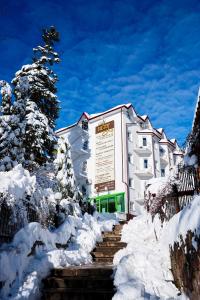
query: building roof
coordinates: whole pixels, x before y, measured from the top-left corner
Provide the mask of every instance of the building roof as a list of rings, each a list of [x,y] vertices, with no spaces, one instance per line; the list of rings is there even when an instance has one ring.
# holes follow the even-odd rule
[[[131,103],[127,103],[129,104],[124,104],[118,105],[110,109],[103,112],[98,113],[94,114],[88,114],[87,112],[83,112],[81,115],[81,116],[77,122],[71,125],[57,130],[56,133],[59,133],[64,131],[68,129],[77,125],[83,116],[86,117],[86,118],[88,121],[96,118],[100,116],[116,110],[121,109],[125,107],[126,109],[130,109],[128,108],[133,107]]]
[[[128,104],[124,104],[118,105],[110,109],[103,112],[98,113],[94,114],[90,114],[86,112],[83,112],[77,122],[71,125],[57,130],[56,133],[58,134],[71,128],[77,125],[83,117],[87,119],[88,121],[91,120],[92,120],[103,115],[119,109],[125,108],[128,109],[131,107],[134,109],[132,104],[130,103],[126,103]],[[176,141],[175,139],[169,140],[166,136],[163,128],[159,128],[157,129],[153,128],[153,127],[149,118],[148,115],[143,115],[141,116],[137,114],[137,117],[141,119],[143,121],[149,120],[152,129],[146,129],[143,131],[138,131],[138,133],[152,133],[156,135],[158,134],[161,136],[158,138],[163,137],[160,139],[160,143],[167,143],[175,147],[175,143]]]
[[[197,99],[195,110],[193,121],[192,125],[192,129],[193,131],[195,127],[199,126],[200,120],[200,87],[199,89]]]

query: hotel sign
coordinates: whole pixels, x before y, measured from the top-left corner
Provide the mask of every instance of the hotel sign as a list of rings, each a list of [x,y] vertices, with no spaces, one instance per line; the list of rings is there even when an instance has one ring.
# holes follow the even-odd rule
[[[95,138],[96,136],[96,146],[95,151],[96,149],[95,158],[95,187],[97,192],[99,192],[109,190],[114,190],[115,188],[115,162],[114,127],[114,121],[109,121],[111,122],[104,123],[96,127]]]

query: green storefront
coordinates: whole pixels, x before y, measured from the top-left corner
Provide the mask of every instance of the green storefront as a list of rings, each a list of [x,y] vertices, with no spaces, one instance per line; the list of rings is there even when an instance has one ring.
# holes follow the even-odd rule
[[[93,202],[94,200],[95,199],[96,201],[97,211],[102,213],[107,212],[111,213],[116,212],[125,212],[125,193],[116,193],[114,194],[109,194],[95,197],[95,198],[90,198],[89,201]]]

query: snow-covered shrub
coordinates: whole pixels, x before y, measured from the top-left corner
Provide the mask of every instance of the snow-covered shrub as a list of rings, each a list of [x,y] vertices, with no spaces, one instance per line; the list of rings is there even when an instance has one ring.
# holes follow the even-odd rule
[[[154,217],[157,214],[159,214],[162,220],[167,219],[166,210],[166,208],[168,204],[170,205],[169,201],[171,200],[170,195],[172,196],[176,196],[177,188],[180,183],[175,172],[168,177],[166,177],[154,178],[148,181],[148,184],[146,188],[145,197],[145,207],[150,214]]]
[[[116,218],[110,220],[101,218],[100,221],[90,215],[86,214],[82,217],[74,216],[68,216],[64,223],[58,228],[51,231],[43,227],[38,223],[30,223],[16,234],[11,244],[5,244],[0,249],[0,282],[2,287],[0,291],[0,298],[5,300],[10,299],[16,300],[35,299],[40,299],[41,295],[41,280],[47,276],[52,268],[61,267],[67,267],[71,265],[79,265],[91,263],[92,259],[90,252],[94,249],[96,242],[102,241],[101,232],[106,230],[111,231],[114,224],[118,224]],[[63,249],[58,249],[57,244],[65,246]],[[38,246],[34,248],[33,245],[36,245],[36,241]]]
[[[30,207],[34,211],[39,221],[44,224],[46,223],[51,211],[55,211],[55,206],[56,202],[52,188],[43,188],[37,181],[35,175],[31,175],[28,170],[26,170],[20,165],[18,165],[11,170],[7,172],[0,172],[1,181],[0,182],[0,192],[1,196],[0,201],[0,209],[1,211],[2,205],[7,206],[11,213],[9,221],[10,224],[18,224],[19,227],[22,227],[28,223],[28,211]]]

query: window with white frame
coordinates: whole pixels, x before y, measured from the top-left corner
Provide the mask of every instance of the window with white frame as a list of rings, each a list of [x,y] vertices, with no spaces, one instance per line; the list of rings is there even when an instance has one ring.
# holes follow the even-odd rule
[[[144,137],[142,139],[142,144],[143,146],[147,146],[147,139],[148,138]]]
[[[82,171],[85,172],[87,171],[87,161],[84,161],[82,165]]]
[[[148,128],[148,124],[145,122],[140,122],[140,127],[143,129],[147,129]]]
[[[129,153],[128,156],[128,162],[132,164],[133,164],[133,155]]]
[[[84,140],[83,146],[83,150],[88,150],[88,140],[86,140],[85,142]]]
[[[82,185],[82,193],[85,197],[87,190],[85,186],[86,185]]]
[[[161,168],[161,177],[165,177],[165,168]]]
[[[144,169],[147,169],[148,167],[148,159],[144,159]]]
[[[128,140],[132,142],[133,141],[133,137],[132,132],[128,131]]]
[[[82,123],[82,129],[84,130],[88,130],[88,121],[87,120],[83,120]]]
[[[129,110],[128,111],[127,109],[126,114],[129,120],[131,120],[131,118]]]
[[[133,187],[132,188],[134,187],[134,183],[133,178],[129,178],[129,187]]]

